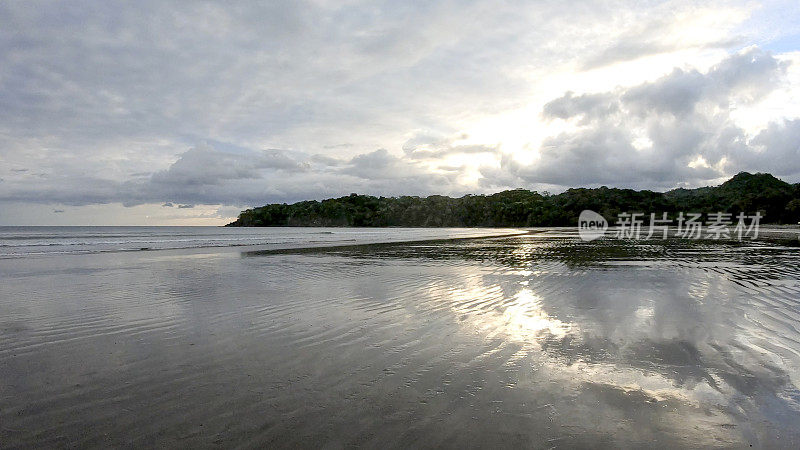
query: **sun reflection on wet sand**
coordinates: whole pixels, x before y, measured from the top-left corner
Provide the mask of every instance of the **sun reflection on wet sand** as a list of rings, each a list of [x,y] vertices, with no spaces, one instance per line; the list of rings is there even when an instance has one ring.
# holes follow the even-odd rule
[[[797,447],[800,442],[800,394],[797,375],[800,364],[800,335],[795,324],[800,317],[800,256],[790,249],[712,244],[602,242],[583,243],[566,231],[519,237],[456,242],[372,246],[251,254],[131,254],[16,261],[0,267],[7,275],[0,287],[0,355],[1,441],[13,445],[142,445],[305,446],[342,445],[586,447]]]
[[[553,338],[563,338],[577,325],[563,322],[548,315],[542,308],[542,300],[529,289],[523,288],[513,297],[513,303],[507,307],[499,321],[509,335],[510,339],[526,342],[534,342],[545,334]]]

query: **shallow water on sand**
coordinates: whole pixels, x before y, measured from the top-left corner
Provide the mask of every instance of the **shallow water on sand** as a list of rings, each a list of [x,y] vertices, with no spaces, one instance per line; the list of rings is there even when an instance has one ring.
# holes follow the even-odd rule
[[[0,261],[0,444],[4,446],[141,446],[145,445],[216,446],[524,446],[800,447],[800,255],[796,249],[762,243],[581,241],[569,232],[558,231],[506,238],[343,247],[300,251],[192,252],[173,251],[55,256]]]
[[[138,226],[0,226],[0,259],[62,254],[79,254],[203,248],[254,247],[269,249],[315,247],[349,244],[414,241],[418,240],[506,235],[520,232],[512,229],[462,228],[377,228],[263,227],[165,226],[148,227]]]

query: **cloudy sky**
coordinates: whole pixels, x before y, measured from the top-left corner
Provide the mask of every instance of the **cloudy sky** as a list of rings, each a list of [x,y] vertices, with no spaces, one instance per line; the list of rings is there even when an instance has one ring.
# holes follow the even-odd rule
[[[339,0],[236,3],[147,1],[142,2],[12,1],[0,2],[0,224],[223,224],[245,207],[359,193],[378,195],[487,193],[518,187],[555,192],[574,186],[612,186],[656,189],[717,184],[738,171],[767,171],[789,182],[800,182],[800,5],[797,1],[669,2],[643,1],[512,1],[375,2]]]

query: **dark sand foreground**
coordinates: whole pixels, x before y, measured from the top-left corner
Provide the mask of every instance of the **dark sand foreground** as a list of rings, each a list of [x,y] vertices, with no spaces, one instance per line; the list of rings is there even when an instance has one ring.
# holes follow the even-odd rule
[[[0,260],[0,446],[5,447],[56,446],[142,446],[223,447],[241,446],[498,447],[650,446],[659,447],[800,447],[800,254],[797,249],[762,243],[580,241],[570,234],[547,232],[523,237],[348,247],[296,252],[173,251],[94,254]]]

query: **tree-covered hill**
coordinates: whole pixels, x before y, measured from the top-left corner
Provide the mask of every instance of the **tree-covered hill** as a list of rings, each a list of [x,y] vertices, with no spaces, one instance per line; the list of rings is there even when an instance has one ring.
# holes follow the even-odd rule
[[[378,227],[395,226],[418,227],[513,227],[536,226],[571,226],[576,224],[578,216],[583,209],[592,209],[612,221],[622,212],[662,213],[667,211],[673,218],[679,212],[729,212],[735,215],[741,212],[752,214],[759,210],[764,216],[762,223],[797,223],[800,219],[800,184],[791,185],[768,174],[741,172],[720,186],[694,189],[676,189],[665,193],[603,187],[591,189],[583,188],[570,189],[561,194],[551,195],[520,189],[505,191],[490,195],[468,195],[457,198],[435,195],[427,197],[406,196],[396,197],[378,197],[354,194],[343,197],[318,201],[305,201],[292,204],[271,204],[243,211],[237,220],[227,226],[333,226]]]

